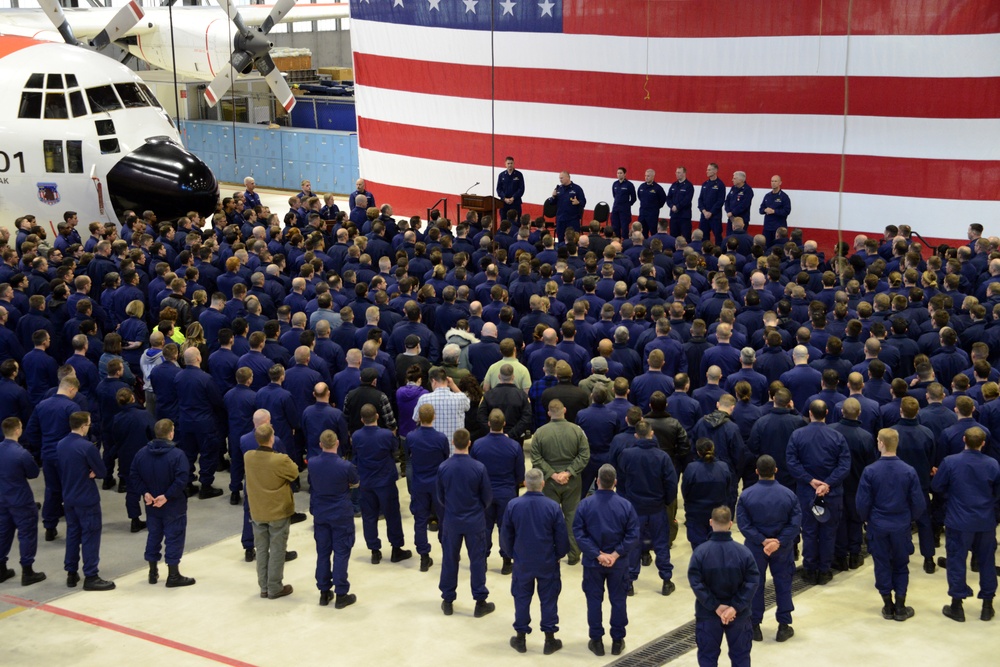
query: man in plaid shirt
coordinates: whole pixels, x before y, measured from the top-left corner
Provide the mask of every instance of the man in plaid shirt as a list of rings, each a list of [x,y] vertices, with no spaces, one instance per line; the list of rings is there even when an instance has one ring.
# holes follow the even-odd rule
[[[419,423],[419,410],[422,405],[429,404],[434,407],[435,413],[434,428],[448,438],[451,453],[455,453],[452,442],[455,431],[464,427],[466,414],[471,406],[470,398],[459,389],[452,378],[448,376],[443,368],[438,367],[430,370],[428,375],[431,383],[432,392],[420,396],[414,408],[413,419]]]
[[[544,376],[532,383],[528,393],[528,396],[532,406],[534,417],[534,429],[536,430],[549,421],[548,413],[541,400],[542,393],[547,389],[558,384],[558,379],[555,374],[556,358],[550,357],[545,360],[543,367]]]

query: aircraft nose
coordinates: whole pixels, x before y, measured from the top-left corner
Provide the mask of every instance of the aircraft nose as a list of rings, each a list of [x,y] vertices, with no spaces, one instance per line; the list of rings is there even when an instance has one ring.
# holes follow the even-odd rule
[[[204,162],[168,137],[154,137],[147,140],[145,144],[124,156],[107,175],[109,196],[116,213],[120,218],[124,210],[144,211],[153,210],[159,219],[166,220],[183,216],[192,210],[207,216],[214,213],[219,194],[219,188],[215,176]]]

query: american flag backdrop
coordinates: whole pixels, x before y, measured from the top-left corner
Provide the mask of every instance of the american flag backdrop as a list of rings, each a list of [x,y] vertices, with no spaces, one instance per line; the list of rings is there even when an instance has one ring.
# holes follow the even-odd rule
[[[587,207],[609,200],[616,167],[625,165],[633,182],[641,182],[645,168],[656,168],[659,182],[668,186],[678,165],[686,165],[691,182],[701,185],[707,162],[718,162],[722,181],[731,186],[733,170],[745,171],[755,194],[751,225],[762,223],[757,208],[773,174],[780,174],[794,206],[789,224],[825,235],[836,229],[880,231],[885,225],[907,223],[929,238],[964,238],[968,223],[1000,223],[1000,3],[995,0],[436,0],[351,0],[360,170],[380,202],[391,202],[399,215],[421,212],[443,196],[452,204],[475,182],[474,194],[491,194],[507,154],[526,177],[525,209],[535,213],[556,184],[559,170],[568,170],[587,193]]]

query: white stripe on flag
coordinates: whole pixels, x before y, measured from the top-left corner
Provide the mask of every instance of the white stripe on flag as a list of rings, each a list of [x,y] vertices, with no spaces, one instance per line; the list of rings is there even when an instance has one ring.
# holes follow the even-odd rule
[[[746,37],[742,38],[660,38],[495,32],[495,64],[502,67],[535,68],[545,64],[560,64],[570,78],[574,71],[699,76],[843,76],[847,53],[847,36]],[[850,42],[850,75],[873,77],[975,78],[1000,76],[1000,34],[974,35],[924,35],[852,36]],[[458,64],[488,66],[492,63],[489,31],[435,28],[359,20],[354,20],[351,27],[353,52],[389,57]]]
[[[953,199],[933,199],[845,193],[843,197],[843,230],[881,230],[887,220],[911,220],[920,234],[940,238],[963,238],[970,221],[987,221],[1000,219],[1000,201],[960,201]],[[361,171],[382,183],[431,192],[454,193],[453,206],[459,199],[455,184],[481,182],[472,194],[486,195],[491,193],[497,171],[485,166],[422,159],[359,149]],[[838,192],[798,191],[793,188],[788,190],[792,203],[791,226],[837,230]],[[526,186],[524,202],[541,205],[559,180],[557,174],[522,169]],[[611,201],[611,185],[614,175],[600,176],[573,173],[573,180],[583,188],[587,199],[586,209],[591,210],[600,201]],[[759,183],[755,196],[750,224],[762,224],[762,217],[757,212],[761,199],[768,190],[766,183]],[[696,186],[695,203],[700,188]]]
[[[840,116],[743,114],[698,114],[640,111],[593,107],[498,101],[496,105],[496,134],[667,149],[737,152],[840,154],[844,119]],[[846,154],[907,158],[965,160],[996,160],[999,154],[995,141],[984,141],[984,137],[1000,137],[1000,119],[948,119],[851,116],[848,121]],[[357,117],[422,127],[491,134],[491,104],[489,100],[457,98],[361,86],[356,89]]]

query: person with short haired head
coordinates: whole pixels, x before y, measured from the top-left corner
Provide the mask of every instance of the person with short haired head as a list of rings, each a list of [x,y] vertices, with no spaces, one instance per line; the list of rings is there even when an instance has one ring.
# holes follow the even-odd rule
[[[611,606],[610,629],[613,656],[624,652],[627,618],[627,596],[629,576],[629,559],[633,550],[639,548],[640,532],[638,516],[631,502],[614,492],[617,476],[615,468],[609,464],[603,464],[598,472],[596,492],[581,501],[572,524],[573,534],[580,549],[583,566],[583,589],[587,602],[589,634],[588,649],[597,656],[604,656],[603,636],[604,632],[601,611],[606,588]]]
[[[396,483],[398,476],[395,459],[399,443],[392,431],[378,426],[379,414],[375,406],[369,403],[361,407],[360,416],[363,426],[352,434],[354,461],[360,477],[360,504],[365,542],[371,553],[371,562],[378,565],[382,557],[378,526],[379,514],[385,517],[388,540],[392,546],[391,561],[395,563],[408,559],[412,556],[412,552],[403,548],[405,541],[401,521],[398,489]]]
[[[22,423],[18,417],[7,417],[2,421],[3,440],[0,444],[0,583],[15,576],[15,572],[6,566],[16,530],[19,544],[19,553],[22,572],[21,586],[28,586],[45,580],[45,573],[33,571],[33,566],[37,550],[37,534],[38,512],[29,480],[38,478],[40,470],[33,457],[18,442],[22,434]]]
[[[350,584],[347,577],[350,555],[355,539],[354,511],[351,499],[351,490],[358,487],[361,481],[354,465],[339,456],[339,438],[333,430],[324,430],[318,439],[321,452],[316,456],[310,457],[308,464],[310,487],[310,511],[314,518],[314,535],[317,551],[316,580],[320,595],[319,605],[326,607],[336,594],[334,606],[339,609],[354,604],[356,596],[350,593]]]
[[[753,634],[751,608],[753,596],[760,583],[760,572],[749,548],[732,540],[732,514],[728,507],[716,507],[711,514],[711,532],[709,540],[695,549],[689,562],[688,579],[696,599],[695,611],[696,623],[695,629],[699,664],[718,665],[723,634],[726,638],[729,656],[733,665],[749,665]]]
[[[619,493],[631,502],[637,513],[640,533],[650,539],[652,549],[656,555],[656,567],[662,583],[661,594],[668,597],[676,588],[672,580],[673,565],[670,560],[670,534],[671,522],[666,509],[676,503],[678,488],[678,475],[670,457],[659,445],[654,436],[652,425],[645,421],[639,421],[635,427],[635,446],[627,448],[618,455],[616,467],[619,473]],[[628,588],[631,595],[640,570],[641,550],[637,548],[629,554],[629,577]]]
[[[293,592],[292,586],[283,584],[284,562],[293,558],[294,552],[286,552],[287,542],[294,506],[291,483],[298,478],[298,468],[287,455],[276,451],[274,429],[266,422],[253,430],[253,439],[258,447],[244,453],[246,498],[252,525],[256,555],[258,584],[262,597],[274,599],[286,596]]]
[[[58,365],[54,358],[47,352],[52,342],[50,334],[42,329],[32,333],[31,338],[32,349],[23,357],[22,367],[24,371],[25,382],[31,401],[35,404],[42,400],[45,394],[52,388],[58,385],[57,373]]]
[[[201,352],[193,346],[184,351],[185,366],[176,376],[174,381],[178,403],[178,414],[183,416],[178,423],[178,439],[182,450],[188,458],[190,470],[193,478],[195,460],[199,460],[199,486],[198,495],[201,500],[222,496],[223,490],[212,486],[219,461],[218,436],[216,430],[216,417],[224,411],[225,406],[217,386],[211,376],[201,368]],[[194,486],[190,478],[188,492],[193,494]]]
[[[45,529],[45,541],[52,541],[56,540],[59,517],[64,516],[62,486],[58,459],[57,444],[70,433],[70,416],[81,408],[75,401],[79,390],[79,381],[73,376],[65,376],[59,383],[57,394],[38,403],[31,415],[24,433],[25,440],[31,445],[31,450],[41,457],[45,486],[45,492],[42,510],[42,522]]]
[[[492,545],[492,535],[494,524],[499,529],[508,502],[517,496],[518,490],[524,480],[525,470],[524,452],[520,444],[504,434],[505,422],[503,411],[495,409],[490,412],[488,419],[489,433],[474,441],[471,451],[471,457],[485,465],[492,491],[492,501],[485,509],[486,533],[486,558],[490,556]],[[500,574],[510,574],[512,570],[511,555],[501,547],[502,569]],[[523,396],[523,392],[514,389]]]
[[[485,510],[492,502],[492,489],[486,466],[469,455],[471,440],[469,432],[463,428],[456,431],[452,442],[454,455],[439,465],[436,491],[443,513],[441,532],[443,557],[439,586],[442,597],[441,609],[445,615],[453,615],[453,604],[457,594],[458,565],[461,547],[464,539],[469,560],[472,594],[476,602],[474,614],[477,618],[494,612],[495,604],[487,600],[489,592],[486,586],[486,529]]]
[[[147,508],[148,534],[144,558],[149,564],[148,582],[156,585],[159,576],[158,565],[161,554],[161,543],[165,543],[164,559],[168,567],[167,587],[180,587],[193,585],[196,581],[179,573],[179,564],[183,553],[187,522],[187,496],[185,492],[189,477],[188,462],[185,455],[174,444],[174,424],[168,420],[160,420],[153,425],[151,437],[147,445],[137,452],[131,466],[130,481],[131,489],[143,500]]]
[[[499,409],[504,416],[504,434],[518,442],[522,442],[532,423],[532,409],[526,393],[515,384],[513,364],[505,364],[501,365],[497,376],[497,380],[485,393],[478,409],[478,421],[483,425],[488,426],[489,416],[494,409]]]
[[[878,447],[881,458],[867,466],[862,473],[857,488],[857,511],[862,520],[868,524],[868,547],[874,561],[875,586],[883,599],[882,617],[888,620],[904,621],[914,615],[914,609],[905,605],[909,579],[908,562],[913,549],[910,525],[922,514],[926,514],[926,495],[922,488],[917,472],[897,455],[900,439],[898,430],[883,429],[878,432]]]
[[[243,485],[244,474],[243,453],[240,447],[240,440],[243,435],[253,430],[253,416],[256,409],[256,395],[250,387],[253,379],[253,371],[245,366],[235,370],[235,386],[224,394],[223,401],[226,408],[227,422],[227,448],[230,458],[230,505],[237,505],[241,503],[240,491]]]
[[[106,478],[106,469],[96,448],[87,438],[91,425],[91,413],[79,411],[69,415],[70,433],[60,440],[57,446],[58,461],[67,523],[65,566],[68,587],[75,587],[80,580],[78,569],[82,550],[84,578],[84,590],[103,591],[115,589],[114,582],[101,579],[98,571],[102,525],[100,496],[95,480]]]
[[[833,567],[839,571],[858,568],[865,562],[861,552],[863,523],[855,503],[859,481],[865,468],[879,458],[874,436],[859,421],[862,409],[858,398],[863,396],[857,394],[845,400],[838,409],[842,418],[830,427],[840,433],[847,441],[851,457],[851,469],[844,483],[844,511],[837,534],[834,553]]]
[[[544,494],[559,503],[563,511],[570,537],[570,548],[566,562],[571,566],[579,562],[580,552],[572,535],[573,518],[583,493],[581,476],[590,459],[589,441],[586,435],[578,425],[566,419],[566,410],[560,399],[554,399],[548,405],[549,422],[541,427],[533,434],[531,452],[532,467],[541,469],[550,483],[546,483]]]
[[[557,503],[543,495],[544,476],[540,469],[531,469],[525,473],[526,494],[511,500],[507,505],[500,524],[500,545],[514,559],[512,585],[515,608],[514,628],[517,634],[510,641],[512,647],[519,652],[526,653],[525,636],[530,630],[530,604],[536,584],[541,608],[540,628],[546,636],[543,652],[548,655],[562,648],[562,641],[554,637],[558,627],[558,598],[561,587],[559,560],[568,553],[569,543],[564,517]]]
[[[430,553],[430,546],[427,536],[428,525],[432,516],[439,517],[443,516],[436,492],[438,468],[450,455],[450,444],[447,438],[433,426],[436,417],[433,405],[425,404],[417,410],[418,426],[408,433],[404,441],[408,462],[409,475],[410,509],[414,519],[414,542],[420,558],[420,571],[427,572],[433,563]]]
[[[777,468],[774,459],[766,454],[757,458],[756,471],[759,481],[744,491],[739,500],[736,514],[741,534],[756,563],[761,579],[753,597],[752,608],[753,637],[755,641],[763,641],[761,626],[764,615],[764,584],[768,567],[773,578],[777,603],[776,618],[779,624],[776,640],[782,643],[793,635],[791,612],[793,608],[791,589],[795,569],[793,551],[793,545],[798,538],[801,525],[801,508],[794,493],[775,481]]]
[[[827,407],[822,401],[814,401],[809,407],[809,424],[793,432],[789,439],[786,454],[786,463],[792,476],[796,481],[796,494],[800,503],[803,517],[802,546],[804,581],[825,586],[832,579],[831,567],[834,554],[836,536],[843,508],[844,481],[850,473],[851,457],[848,444],[843,435],[826,425]],[[812,507],[818,498],[822,498],[827,519],[823,522],[818,521]]]
[[[118,489],[125,492],[125,508],[131,524],[130,529],[133,533],[141,531],[147,525],[142,519],[140,500],[142,495],[136,492],[130,481],[132,477],[132,467],[135,457],[155,436],[154,429],[155,421],[152,415],[136,403],[133,391],[128,388],[120,388],[115,396],[120,410],[114,417],[111,426],[112,436],[117,448],[120,481]]]
[[[979,565],[979,596],[983,601],[980,619],[988,622],[995,614],[993,603],[997,588],[996,559],[996,507],[1000,499],[1000,466],[994,458],[981,452],[988,436],[980,427],[968,428],[964,435],[965,448],[962,452],[945,457],[934,475],[932,487],[935,494],[946,494],[945,511],[946,566],[951,604],[943,608],[944,615],[959,622],[966,620],[962,601],[973,594],[966,581],[966,565],[968,553],[972,552]]]
[[[737,403],[735,398],[728,394],[722,393],[715,405],[715,410],[710,412],[696,423],[690,434],[690,439],[696,443],[705,437],[714,443],[715,459],[726,464],[731,472],[730,491],[727,500],[727,506],[734,507],[737,499],[737,488],[743,469],[750,457],[738,425],[731,419]]]
[[[95,386],[95,411],[99,416],[100,440],[103,446],[102,457],[109,476],[103,480],[102,489],[109,490],[115,487],[114,470],[116,460],[118,460],[120,444],[115,435],[113,424],[115,418],[124,407],[117,400],[119,390],[130,388],[123,379],[124,363],[121,359],[111,359],[107,365],[107,376]],[[119,488],[123,493],[126,489],[127,476],[123,474],[119,465]],[[81,393],[84,385],[81,381]]]
[[[472,406],[468,395],[461,391],[451,377],[441,368],[435,368],[430,371],[429,375],[432,391],[419,397],[413,415],[413,421],[419,421],[419,410],[422,405],[429,404],[435,408],[435,428],[451,441],[455,432],[459,429],[464,427],[466,414]]]
[[[899,434],[897,454],[900,460],[912,466],[917,473],[924,496],[923,510],[916,517],[919,541],[919,550],[924,559],[924,571],[929,574],[935,571],[935,546],[930,514],[930,496],[931,480],[936,461],[936,440],[932,431],[919,423],[917,418],[920,411],[918,400],[910,396],[905,396],[900,400],[899,419],[891,428]]]

